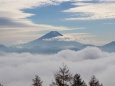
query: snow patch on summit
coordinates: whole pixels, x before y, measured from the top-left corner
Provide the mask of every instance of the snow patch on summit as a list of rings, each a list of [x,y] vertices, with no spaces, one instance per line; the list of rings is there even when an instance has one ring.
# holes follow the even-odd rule
[[[55,37],[62,36],[64,36],[57,31],[52,31],[43,36],[39,38],[39,40],[48,39]]]

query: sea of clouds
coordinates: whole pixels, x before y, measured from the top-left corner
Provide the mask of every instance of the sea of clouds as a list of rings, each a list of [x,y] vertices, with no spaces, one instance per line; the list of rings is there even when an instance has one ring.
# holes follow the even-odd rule
[[[67,65],[69,68],[72,74],[78,73],[82,75],[80,76],[86,81],[87,85],[92,75],[94,75],[98,78],[100,82],[102,82],[104,86],[114,86],[115,84],[115,53],[110,53],[104,52],[99,49],[95,47],[88,47],[84,49],[79,51],[65,50],[59,52],[59,53],[51,55],[44,55],[25,53],[20,53],[22,54],[14,53],[10,53],[0,52],[0,83],[1,83],[5,86],[32,86],[32,79],[36,78],[35,77],[35,75],[39,75],[43,81],[43,86],[47,86],[51,83],[54,78],[54,73],[60,68],[58,67],[62,67],[63,63]]]

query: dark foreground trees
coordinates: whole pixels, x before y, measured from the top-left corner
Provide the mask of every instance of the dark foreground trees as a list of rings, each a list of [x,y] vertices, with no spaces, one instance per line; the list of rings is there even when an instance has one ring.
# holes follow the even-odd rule
[[[3,86],[1,83],[0,86]]]
[[[62,68],[59,68],[59,72],[58,70],[54,75],[54,82],[53,80],[52,84],[49,85],[51,86],[87,86],[84,80],[83,81],[80,75],[81,74],[76,74],[73,76],[70,72],[67,66],[65,65],[64,64]],[[92,78],[91,76],[91,79],[89,83],[89,86],[104,86],[101,84],[100,83],[96,78],[94,75]]]
[[[87,86],[85,82],[84,83],[84,79],[83,81],[81,77],[79,73],[78,75],[77,73],[73,76],[70,72],[69,68],[65,65],[63,63],[63,67],[60,67],[58,71],[55,73],[54,74],[54,81],[51,81],[53,82],[49,85],[52,86]],[[95,76],[94,76],[90,78],[92,79],[89,81],[89,86],[103,86]],[[32,82],[32,86],[42,86],[43,81],[42,81],[38,75],[37,74],[33,80],[32,78],[33,84]],[[0,86],[3,86],[1,83]]]
[[[78,75],[77,73],[73,76],[70,72],[69,68],[65,65],[63,63],[63,67],[60,67],[58,71],[55,73],[54,74],[54,81],[51,81],[53,82],[49,85],[52,86],[87,86],[84,80],[83,81],[81,77],[79,73]],[[89,86],[103,86],[95,76],[94,76],[90,78],[92,79],[89,81]],[[32,82],[32,86],[42,86],[43,81],[41,79],[37,74],[33,80],[32,78],[33,84]],[[3,86],[1,83],[0,86]]]
[[[37,74],[35,77],[35,79],[33,79],[33,84],[31,85],[36,86],[42,86],[42,84],[43,80],[42,82],[40,78]]]
[[[93,76],[90,81],[89,84],[89,86],[104,86],[95,78],[97,77]]]

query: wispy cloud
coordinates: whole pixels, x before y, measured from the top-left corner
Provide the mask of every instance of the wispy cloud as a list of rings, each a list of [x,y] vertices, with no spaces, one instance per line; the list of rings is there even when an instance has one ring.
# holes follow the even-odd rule
[[[85,33],[72,33],[70,34],[65,34],[62,36],[60,36],[48,39],[43,39],[46,41],[54,41],[52,40],[61,41],[73,41],[82,43],[87,44],[96,44],[95,40],[93,39],[97,36],[91,34]]]
[[[69,17],[71,18],[66,18],[66,20],[90,20],[105,19],[110,19],[115,18],[115,2],[111,3],[110,3],[106,1],[105,2],[97,3],[84,3],[82,2],[80,6],[79,3],[74,4],[78,6],[77,7],[68,9],[69,10],[65,10],[62,12],[68,12],[76,14],[76,15],[79,14],[79,16]]]
[[[114,2],[113,4],[111,3],[107,4],[109,3],[103,4],[94,4],[90,3],[90,4],[85,2],[84,0],[30,0],[26,1],[20,0],[19,1],[13,0],[1,0],[0,3],[0,18],[5,18],[4,21],[5,23],[5,20],[9,20],[9,18],[11,22],[8,23],[14,25],[20,24],[19,25],[23,24],[21,25],[32,26],[36,26],[37,28],[37,24],[35,24],[26,18],[33,16],[34,14],[24,12],[24,11],[21,10],[24,9],[31,9],[37,7],[48,5],[56,5],[60,3],[69,1],[73,2],[74,5],[78,5],[79,3],[80,7],[73,8],[63,11],[66,12],[74,12],[74,13],[78,12],[82,12],[84,15],[84,16],[88,14],[92,14],[94,15],[87,18],[78,18],[79,19],[97,19],[110,18],[114,18],[115,16],[114,9],[115,11]],[[77,18],[67,18],[67,20],[76,20]],[[100,0],[97,1],[105,2],[105,0]],[[86,0],[87,2],[90,1],[95,1],[93,0]],[[106,0],[107,1],[112,1],[110,0]],[[17,24],[13,23],[16,22]],[[7,23],[6,24],[7,26]]]
[[[57,4],[65,1],[69,1],[67,0],[55,0],[57,1],[49,0],[30,0],[26,1],[20,0],[19,1],[15,0],[1,0],[0,3],[0,15],[1,13],[0,17],[3,18],[9,18],[14,20],[12,21],[16,21],[20,23],[21,22],[23,24],[36,26],[38,26],[34,24],[34,23],[27,19],[25,19],[34,15],[34,14],[24,12],[24,11],[21,10],[24,9],[31,9],[37,7],[48,5],[55,5],[57,2]]]

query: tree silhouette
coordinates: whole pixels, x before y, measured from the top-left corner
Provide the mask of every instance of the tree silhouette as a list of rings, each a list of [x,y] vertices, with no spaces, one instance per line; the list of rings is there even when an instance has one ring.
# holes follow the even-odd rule
[[[0,86],[4,86],[1,84],[0,82]]]
[[[35,77],[35,79],[33,79],[33,84],[31,85],[36,86],[42,86],[42,84],[43,80],[42,82],[40,78],[37,74]]]
[[[72,86],[87,86],[83,80],[82,82],[81,76],[79,74],[75,74],[73,78]]]
[[[69,70],[67,66],[63,64],[63,67],[58,69],[60,70],[58,71],[54,74],[55,81],[53,82],[52,83],[50,86],[69,86],[70,83],[72,79],[72,75]]]
[[[83,80],[83,82],[82,86],[87,86],[85,82]]]
[[[89,84],[89,86],[104,86],[101,84],[100,83],[96,78],[97,77],[93,76],[90,81]]]

